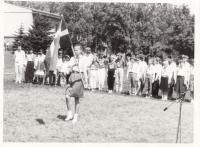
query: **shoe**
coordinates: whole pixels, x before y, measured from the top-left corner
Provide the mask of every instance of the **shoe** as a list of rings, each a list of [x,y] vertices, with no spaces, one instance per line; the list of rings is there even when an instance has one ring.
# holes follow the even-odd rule
[[[67,119],[66,117],[65,121],[68,121],[72,119],[73,118],[72,113],[68,112]]]
[[[15,83],[18,83],[20,81],[15,81]]]
[[[18,82],[21,84],[21,81]]]
[[[110,90],[110,93],[112,93],[112,90]]]
[[[90,91],[94,92],[96,90],[93,89]]]
[[[79,115],[75,114],[73,119],[72,122],[72,123],[76,123],[77,121],[78,116]]]

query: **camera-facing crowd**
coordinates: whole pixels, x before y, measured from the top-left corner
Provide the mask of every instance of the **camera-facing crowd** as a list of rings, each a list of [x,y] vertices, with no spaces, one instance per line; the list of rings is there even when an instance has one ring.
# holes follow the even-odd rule
[[[78,58],[78,70],[73,71],[73,66],[76,59],[72,56],[66,55],[61,52],[58,53],[58,58],[57,63],[56,70],[52,71],[49,68],[50,64],[46,60],[45,56],[42,50],[37,53],[33,53],[33,50],[29,50],[27,54],[21,49],[20,45],[17,50],[14,52],[15,62],[16,83],[21,83],[24,81],[30,84],[42,84],[54,86],[64,86],[69,83],[69,79],[72,72],[81,72],[82,74],[84,84],[84,88],[92,91],[99,90],[106,90],[105,84],[106,85],[105,81],[107,81],[108,93],[113,93],[114,88],[116,92],[121,93],[124,91],[128,92],[129,95],[134,95],[143,96],[147,98],[153,97],[157,98],[161,96],[163,100],[173,99],[171,98],[174,91],[178,96],[185,95],[186,90],[190,91],[190,97],[191,103],[193,103],[194,97],[194,60],[192,59],[188,62],[188,56],[184,55],[180,56],[179,60],[176,61],[170,56],[162,60],[159,57],[149,58],[145,62],[145,56],[142,54],[136,56],[132,53],[128,53],[125,55],[121,53],[113,54],[107,56],[102,53],[92,53],[90,47],[86,47]],[[127,87],[123,83],[128,83],[128,90]]]

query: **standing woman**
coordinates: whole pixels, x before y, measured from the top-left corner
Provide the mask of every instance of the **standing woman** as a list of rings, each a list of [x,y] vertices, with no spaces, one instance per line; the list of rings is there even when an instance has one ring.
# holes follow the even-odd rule
[[[169,85],[171,81],[170,82],[171,76],[171,72],[169,66],[169,62],[170,61],[166,60],[163,62],[163,66],[161,74],[161,79],[159,80],[160,82],[160,88],[162,92],[162,100],[167,100],[167,99],[169,88],[170,85]]]
[[[107,72],[107,79],[108,89],[108,93],[112,93],[114,85],[115,80],[115,76],[116,72],[115,74],[117,66],[115,60],[115,56],[113,55],[111,55],[109,59],[108,67]]]
[[[98,86],[99,90],[103,90],[104,88],[105,77],[106,71],[106,67],[105,69],[106,65],[106,60],[107,59],[103,58],[103,54],[102,52],[99,56],[98,60],[97,61],[99,65],[98,72],[99,83]]]
[[[37,68],[35,75],[36,73],[37,78],[38,76],[38,81],[40,85],[43,83],[43,78],[45,74],[45,67],[44,62],[45,56],[42,52],[42,50],[40,50],[37,61],[37,65],[36,70]]]
[[[27,79],[27,83],[32,84],[33,83],[34,71],[34,56],[33,51],[34,50],[30,49],[29,54],[27,56],[27,64],[26,69],[25,76]]]
[[[182,93],[184,93],[186,90],[187,83],[188,81],[187,82],[188,77],[187,68],[185,67],[183,61],[184,63],[183,59],[179,61],[181,62],[180,63],[178,68],[177,69],[177,77],[175,81],[176,85],[175,83],[175,91],[178,95],[180,97]]]

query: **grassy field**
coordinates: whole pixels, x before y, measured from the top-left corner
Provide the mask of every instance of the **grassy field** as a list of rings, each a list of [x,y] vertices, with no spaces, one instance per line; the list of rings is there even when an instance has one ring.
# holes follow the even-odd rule
[[[14,72],[14,64],[13,55],[7,52],[5,55],[4,81],[3,114],[3,141],[6,142],[79,142],[106,143],[110,142],[151,143],[174,143],[176,139],[176,135],[179,110],[179,103],[174,104],[166,111],[162,110],[172,102],[170,101],[163,101],[156,99],[147,99],[138,97],[121,95],[122,94],[108,94],[104,92],[93,92],[85,91],[84,97],[81,101],[80,114],[77,122],[75,126],[70,122],[65,122],[64,119],[67,113],[67,109],[65,103],[64,93],[65,89],[64,87],[52,87],[44,85],[37,85],[17,84],[13,83],[15,78],[14,74],[7,74]],[[181,140],[185,143],[193,143],[193,105],[189,103],[184,102],[182,112],[182,133]]]

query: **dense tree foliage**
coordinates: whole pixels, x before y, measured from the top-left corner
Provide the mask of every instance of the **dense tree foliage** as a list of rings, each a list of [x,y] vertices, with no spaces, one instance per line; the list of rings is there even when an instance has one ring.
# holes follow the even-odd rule
[[[24,34],[24,29],[23,24],[21,24],[18,30],[15,34],[12,34],[15,36],[14,41],[12,47],[14,52],[20,44],[21,46],[22,44],[22,48],[26,48],[27,47],[24,40],[26,36],[25,32]]]
[[[170,54],[177,57],[180,54],[185,54],[193,58],[194,56],[194,15],[191,15],[187,5],[176,6],[172,4],[148,3],[74,3],[40,2],[14,2],[15,4],[33,7],[44,11],[48,10],[49,12],[63,14],[69,29],[69,30],[73,43],[80,43],[86,46],[90,46],[94,51],[98,51],[107,46],[110,52],[120,52],[118,51],[126,52],[127,49],[131,49],[135,54],[143,53],[152,56],[159,56],[164,57]]]
[[[45,51],[52,41],[52,37],[48,36],[51,34],[49,31],[51,28],[51,26],[49,21],[50,20],[45,17],[39,14],[37,14],[34,16],[34,20],[33,23],[32,28],[28,30],[27,36],[25,38],[25,42],[28,49],[32,48],[34,52],[39,52],[37,51],[41,50]]]

